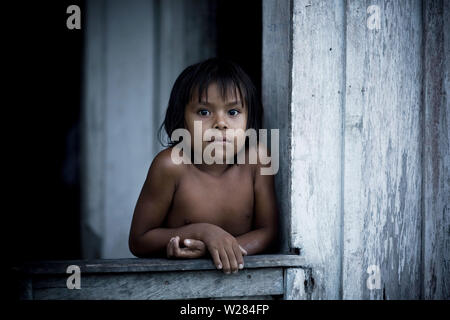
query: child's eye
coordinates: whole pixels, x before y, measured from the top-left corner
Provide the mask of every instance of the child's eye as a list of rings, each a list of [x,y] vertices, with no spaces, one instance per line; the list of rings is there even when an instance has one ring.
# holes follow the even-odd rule
[[[199,114],[203,116],[207,116],[209,113],[209,111],[204,109],[200,110],[199,109],[198,114]]]
[[[235,116],[239,114],[239,111],[235,109],[233,109],[229,111],[230,115]]]

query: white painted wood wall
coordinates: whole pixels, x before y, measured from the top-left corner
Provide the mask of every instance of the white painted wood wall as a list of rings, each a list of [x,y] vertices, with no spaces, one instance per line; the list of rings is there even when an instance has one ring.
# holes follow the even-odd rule
[[[270,128],[281,128],[280,172],[276,179],[285,234],[285,250],[297,248],[311,265],[314,282],[311,299],[450,299],[450,201],[449,104],[447,98],[449,91],[449,24],[450,6],[448,1],[433,1],[407,0],[395,1],[263,0],[263,101],[266,113],[266,125]],[[373,12],[366,12],[370,4],[380,8],[380,29],[369,29],[366,22]],[[371,268],[378,269],[380,287],[367,285]]]

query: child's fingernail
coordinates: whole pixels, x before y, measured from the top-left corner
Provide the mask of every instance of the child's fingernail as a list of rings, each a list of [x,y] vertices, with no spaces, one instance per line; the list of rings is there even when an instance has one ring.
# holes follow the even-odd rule
[[[222,268],[222,265],[219,264],[217,268],[220,269]]]
[[[187,244],[190,244],[191,243],[190,240],[185,240],[186,245]]]
[[[239,264],[239,269],[243,269],[243,264]]]

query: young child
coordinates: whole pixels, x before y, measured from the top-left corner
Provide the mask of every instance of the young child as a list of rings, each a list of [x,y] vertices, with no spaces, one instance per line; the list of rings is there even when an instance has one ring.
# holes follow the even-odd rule
[[[276,244],[278,225],[278,213],[274,188],[274,175],[261,175],[261,167],[268,167],[270,164],[263,165],[259,157],[256,165],[248,162],[248,153],[253,150],[265,155],[268,151],[261,143],[256,146],[239,144],[237,137],[227,138],[226,129],[255,129],[257,133],[261,127],[262,109],[255,88],[250,79],[240,67],[231,61],[213,58],[186,68],[178,77],[171,92],[165,119],[163,124],[169,138],[176,129],[183,128],[189,131],[194,146],[194,121],[201,121],[202,139],[206,130],[212,130],[223,138],[212,138],[201,143],[201,152],[209,145],[217,143],[224,147],[230,143],[234,145],[234,158],[240,152],[245,152],[246,160],[244,164],[237,163],[227,164],[224,151],[222,163],[207,164],[203,160],[199,165],[195,162],[176,164],[172,159],[172,150],[180,141],[170,141],[168,147],[157,155],[151,165],[134,211],[129,238],[129,250],[138,257],[198,258],[209,254],[217,268],[228,274],[244,267],[243,255],[267,252]]]

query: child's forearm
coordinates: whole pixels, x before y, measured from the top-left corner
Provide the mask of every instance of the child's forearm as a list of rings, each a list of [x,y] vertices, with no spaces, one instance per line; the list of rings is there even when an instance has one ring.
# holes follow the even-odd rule
[[[241,246],[246,250],[248,255],[251,255],[263,252],[264,251],[274,244],[276,236],[276,232],[270,228],[262,228],[254,230],[239,236],[235,238]]]
[[[204,223],[193,223],[176,228],[155,228],[148,231],[139,237],[134,239],[130,239],[129,244],[130,250],[135,256],[145,258],[143,257],[158,256],[166,256],[166,247],[172,237],[179,236],[180,238],[180,245],[186,238],[191,239],[200,239],[202,227],[204,229]]]

